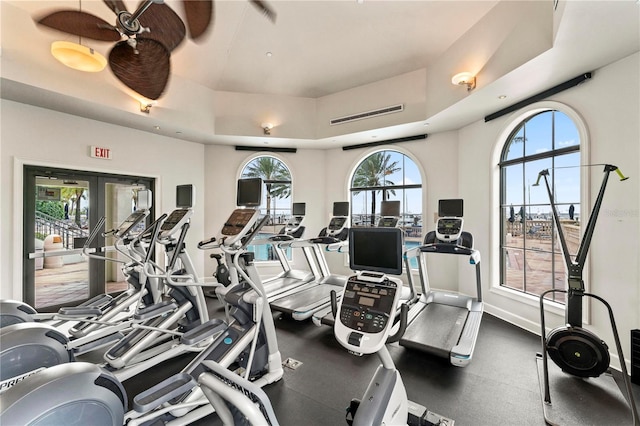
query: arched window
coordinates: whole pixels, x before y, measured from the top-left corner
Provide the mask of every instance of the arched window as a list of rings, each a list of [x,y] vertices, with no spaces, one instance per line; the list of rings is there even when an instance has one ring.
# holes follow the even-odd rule
[[[578,129],[572,119],[559,110],[545,110],[529,117],[518,124],[505,143],[500,162],[501,236],[501,262],[500,285],[529,294],[538,295],[549,288],[565,288],[565,265],[556,236],[549,198],[544,185],[536,186],[539,172],[548,168],[555,199],[572,257],[576,253],[580,240],[581,219],[580,215],[581,189],[580,156],[580,138]],[[564,293],[553,293],[556,302],[564,303]]]
[[[262,229],[263,234],[277,234],[287,222],[291,214],[292,202],[291,198],[292,188],[291,174],[287,166],[280,160],[272,156],[262,155],[251,160],[244,167],[241,173],[241,178],[253,178],[258,177],[262,179],[264,185],[261,205],[259,207],[262,213],[270,216],[270,220]],[[261,245],[249,247],[256,255],[256,260],[276,260],[270,245]],[[290,249],[286,253],[290,257]]]
[[[422,234],[422,178],[418,166],[406,155],[397,151],[383,150],[372,153],[359,163],[353,174],[350,190],[351,194],[351,216],[352,226],[376,226],[380,217],[382,200],[400,201],[400,215],[399,226],[405,229],[408,240],[415,239],[419,240]]]

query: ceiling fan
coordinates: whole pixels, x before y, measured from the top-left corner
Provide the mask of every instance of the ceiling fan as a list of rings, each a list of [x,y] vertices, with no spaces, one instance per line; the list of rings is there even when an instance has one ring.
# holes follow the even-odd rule
[[[186,33],[185,25],[175,11],[161,0],[144,0],[134,12],[129,12],[122,0],[102,0],[116,14],[116,20],[114,25],[92,14],[78,10],[59,10],[38,19],[37,23],[63,32],[99,41],[116,42],[109,54],[108,63],[115,76],[128,87],[148,99],[155,100],[162,95],[169,79],[170,69],[170,53],[184,40]],[[190,39],[199,40],[207,31],[214,17],[214,9],[213,0],[181,0]],[[249,0],[253,5],[271,21],[275,22],[276,13],[263,2],[258,0]]]

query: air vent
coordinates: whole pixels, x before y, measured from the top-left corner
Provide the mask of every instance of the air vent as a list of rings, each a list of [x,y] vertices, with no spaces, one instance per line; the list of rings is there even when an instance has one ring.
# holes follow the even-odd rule
[[[336,125],[354,121],[359,120],[366,119],[379,116],[403,111],[403,104],[398,104],[400,105],[396,105],[370,111],[360,113],[338,118],[330,119],[330,125]]]

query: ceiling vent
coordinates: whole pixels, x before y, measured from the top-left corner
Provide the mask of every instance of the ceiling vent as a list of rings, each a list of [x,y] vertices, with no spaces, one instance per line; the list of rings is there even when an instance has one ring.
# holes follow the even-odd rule
[[[354,121],[359,120],[366,119],[388,114],[399,112],[403,111],[403,104],[398,104],[400,105],[396,105],[378,109],[371,111],[364,112],[338,118],[330,119],[330,125],[336,125]]]

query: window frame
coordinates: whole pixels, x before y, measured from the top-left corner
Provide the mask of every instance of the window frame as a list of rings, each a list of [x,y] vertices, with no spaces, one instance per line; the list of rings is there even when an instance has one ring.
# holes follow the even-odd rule
[[[502,190],[501,185],[502,180],[501,163],[503,153],[510,138],[525,120],[541,112],[552,110],[560,111],[571,119],[576,127],[580,141],[580,165],[583,166],[589,163],[589,134],[583,117],[572,108],[560,102],[554,101],[541,101],[524,108],[512,114],[506,121],[498,135],[495,142],[492,155],[491,203],[490,228],[490,256],[489,273],[491,285],[490,292],[507,298],[531,307],[539,308],[539,297],[506,287],[500,285],[502,278],[501,236],[503,231],[501,221]],[[590,188],[590,179],[587,167],[580,167],[580,218],[587,218],[591,207]],[[563,315],[565,305],[551,301],[547,301],[544,307],[545,311],[559,315]],[[589,286],[589,261],[587,257],[583,276],[587,290]],[[585,303],[583,314],[585,323],[589,324],[590,314],[589,304]],[[518,316],[514,311],[511,315]],[[581,227],[581,238],[583,231],[583,227]]]
[[[350,226],[354,226],[353,221],[353,193],[361,191],[369,191],[375,188],[381,188],[397,190],[412,190],[419,189],[421,194],[420,207],[420,215],[422,223],[421,229],[417,238],[420,245],[425,234],[425,230],[424,226],[426,222],[425,210],[426,196],[426,174],[421,164],[413,155],[406,151],[395,146],[381,146],[369,150],[356,158],[352,164],[351,171],[348,178],[347,189],[348,198],[350,203]],[[420,178],[420,183],[403,184],[383,187],[353,187],[353,181],[359,167],[371,156],[378,153],[388,152],[390,151],[402,155],[405,160],[407,159],[411,161],[419,174]],[[403,197],[399,197],[401,201],[401,217],[404,217],[406,205],[403,200]],[[406,179],[405,168],[403,162],[402,167],[402,171],[403,183]],[[411,269],[417,271],[417,267]]]
[[[242,179],[245,171],[250,164],[256,160],[263,157],[269,157],[281,163],[289,173],[290,179],[288,182],[283,181],[282,183],[287,183],[290,185],[289,192],[289,204],[288,208],[277,207],[275,208],[272,207],[270,212],[272,217],[277,217],[277,211],[289,211],[280,215],[288,218],[292,211],[293,203],[293,175],[292,170],[285,160],[271,153],[260,152],[253,155],[246,159],[241,165],[238,172],[238,179]],[[256,254],[255,262],[263,264],[270,264],[279,263],[278,259],[260,259]],[[262,202],[258,208],[261,214],[266,214],[266,206]],[[292,251],[291,253],[290,248],[287,252],[287,257],[289,262],[294,262]],[[287,223],[273,223],[275,232],[275,226],[281,225],[283,228]],[[263,185],[267,185],[266,184],[263,179]],[[265,189],[263,186],[263,192]]]

